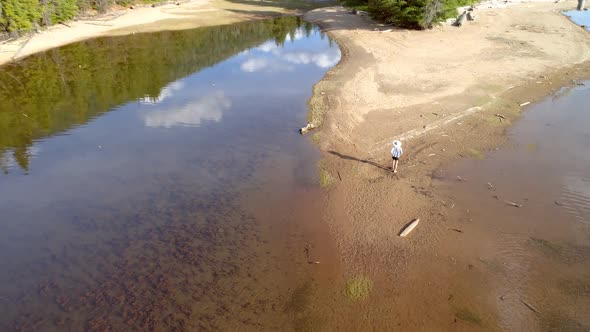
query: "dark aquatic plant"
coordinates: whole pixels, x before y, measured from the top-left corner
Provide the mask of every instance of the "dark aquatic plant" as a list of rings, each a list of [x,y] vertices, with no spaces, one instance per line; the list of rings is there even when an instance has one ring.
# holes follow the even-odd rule
[[[363,276],[358,276],[348,280],[346,283],[345,294],[347,298],[353,301],[363,300],[368,297],[373,287],[373,283],[371,279]]]
[[[458,310],[455,315],[458,319],[477,325],[482,326],[483,324],[482,320],[478,314],[466,308],[461,308],[463,309]]]

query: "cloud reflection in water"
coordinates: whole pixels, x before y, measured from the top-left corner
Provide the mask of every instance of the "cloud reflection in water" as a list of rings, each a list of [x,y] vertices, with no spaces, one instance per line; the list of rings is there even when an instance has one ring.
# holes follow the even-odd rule
[[[186,102],[180,106],[172,108],[148,110],[143,117],[145,125],[149,127],[160,127],[169,128],[175,126],[198,126],[204,121],[213,121],[217,122],[221,121],[224,111],[226,111],[231,107],[231,103],[230,99],[226,97],[223,91],[215,91],[206,95],[190,101]]]
[[[252,52],[243,55],[247,58],[241,64],[240,69],[244,72],[250,73],[261,72],[270,72],[293,71],[296,65],[307,65],[312,64],[320,68],[328,68],[337,64],[341,56],[340,50],[336,47],[330,47],[317,51],[313,49],[289,49],[279,46],[273,41],[268,41],[253,49]],[[292,36],[293,41],[304,37],[306,32],[300,29]]]

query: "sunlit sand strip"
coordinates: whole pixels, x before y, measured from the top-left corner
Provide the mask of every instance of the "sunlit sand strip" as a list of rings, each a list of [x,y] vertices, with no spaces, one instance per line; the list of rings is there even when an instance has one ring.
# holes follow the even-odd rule
[[[395,139],[402,141],[410,140],[422,135],[433,130],[437,129],[450,123],[458,120],[466,116],[482,110],[482,107],[476,106],[463,111],[453,115],[447,118],[436,121],[430,124],[424,128],[417,129],[413,129],[404,133],[400,135],[393,136],[385,140],[383,140],[375,144],[379,146],[369,151],[369,155],[379,151],[380,151],[390,146],[392,141]]]

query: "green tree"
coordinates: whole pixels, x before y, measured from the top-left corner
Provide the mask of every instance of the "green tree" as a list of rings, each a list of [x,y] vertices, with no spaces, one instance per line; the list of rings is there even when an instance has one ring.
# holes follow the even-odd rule
[[[42,14],[41,7],[38,0],[0,0],[0,28],[6,31],[10,32],[22,30],[31,30],[36,22],[41,18]]]
[[[41,0],[43,7],[43,24],[48,26],[59,23],[67,21],[73,18],[77,15],[78,11],[77,0]]]
[[[92,7],[92,1],[90,0],[77,0],[76,3],[77,6],[80,12],[84,12],[90,10]]]
[[[106,12],[112,6],[114,2],[113,0],[93,0],[93,7],[97,10],[102,13]]]

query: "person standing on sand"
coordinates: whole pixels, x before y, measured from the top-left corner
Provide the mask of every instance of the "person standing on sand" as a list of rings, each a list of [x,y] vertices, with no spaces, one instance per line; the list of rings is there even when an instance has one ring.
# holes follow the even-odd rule
[[[397,170],[399,159],[403,153],[402,144],[400,141],[396,140],[393,143],[393,148],[391,149],[391,153],[393,161],[392,170],[395,173],[397,173]]]

